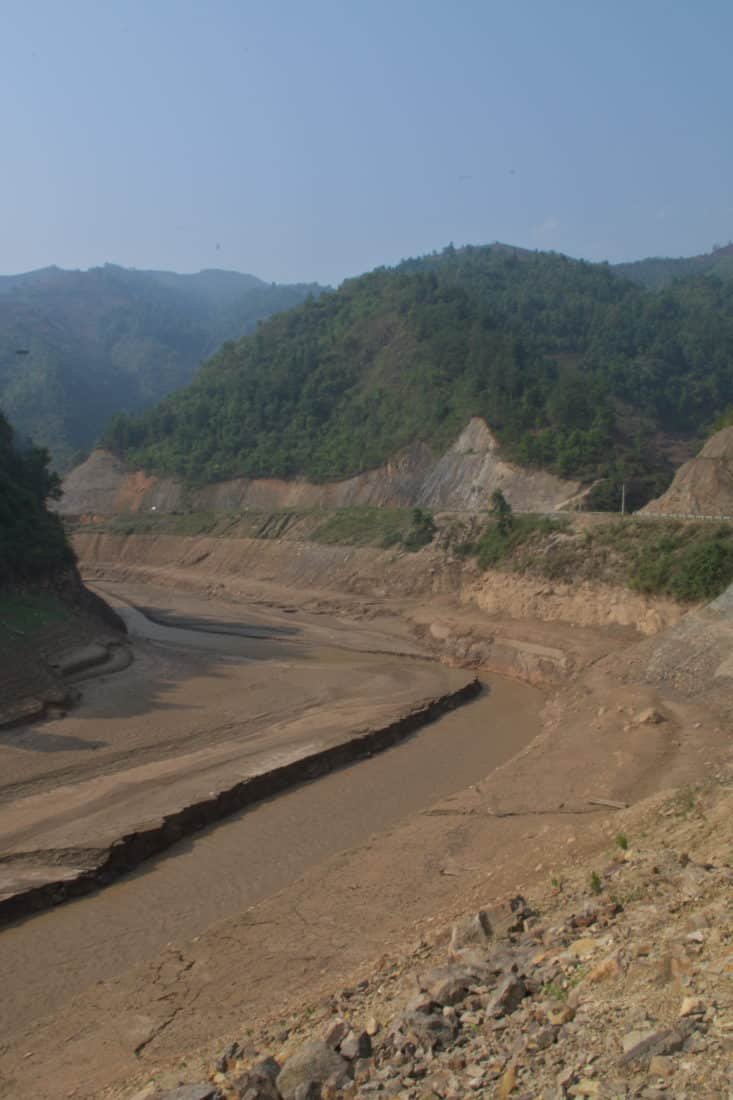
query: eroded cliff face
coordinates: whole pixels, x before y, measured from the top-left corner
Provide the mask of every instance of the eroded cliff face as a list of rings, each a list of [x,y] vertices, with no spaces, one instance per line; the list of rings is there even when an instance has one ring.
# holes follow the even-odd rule
[[[204,535],[189,537],[170,535],[142,536],[85,531],[80,528],[74,535],[73,544],[87,577],[133,580],[185,589],[190,587],[212,591],[246,583],[271,585],[309,595],[348,594],[376,605],[386,600],[392,607],[404,600],[417,602],[422,608],[417,617],[429,628],[434,622],[450,623],[444,636],[459,637],[461,622],[468,622],[473,610],[489,619],[568,624],[572,628],[630,628],[641,635],[652,635],[678,621],[685,610],[670,598],[651,597],[617,586],[585,582],[578,585],[489,570],[482,573],[472,561],[459,561],[429,547],[416,555],[366,547],[324,545],[293,539],[216,538]],[[434,639],[442,642],[440,627],[431,633]]]
[[[646,514],[693,516],[733,517],[733,427],[728,427],[713,435],[707,442],[698,455],[681,466],[668,490],[660,497],[646,505],[641,511]]]
[[[271,510],[283,508],[340,507],[355,505],[390,506],[418,506],[446,510],[470,510],[485,507],[493,490],[500,487],[515,511],[559,511],[580,491],[580,483],[509,464],[499,457],[497,442],[483,420],[474,417],[446,453],[437,458],[425,444],[415,443],[381,467],[342,481],[318,484],[301,479],[235,479],[188,491],[179,480],[145,475],[142,471],[129,472],[112,454],[98,450],[65,477],[59,510],[68,515],[107,515],[151,510],[169,512],[189,507],[195,510],[231,512],[249,508]]]

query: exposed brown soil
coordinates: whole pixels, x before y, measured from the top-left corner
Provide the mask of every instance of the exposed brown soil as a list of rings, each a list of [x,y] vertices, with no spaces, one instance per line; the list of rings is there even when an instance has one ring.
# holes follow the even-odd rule
[[[472,696],[479,687],[471,676],[418,658],[417,648],[374,628],[362,633],[360,654],[318,644],[313,631],[282,613],[238,615],[227,608],[216,618],[208,601],[181,600],[172,612],[154,591],[146,594],[155,622],[113,596],[134,637],[148,641],[138,645],[136,664],[111,682],[101,708],[88,698],[77,712],[48,726],[23,728],[6,735],[0,801],[0,921],[7,921],[92,889],[211,822],[308,779],[385,748]],[[149,707],[126,705],[128,697],[155,699],[161,661],[178,684],[168,695],[165,712],[152,721]],[[76,651],[70,671],[91,661],[94,654]],[[396,657],[400,646],[414,656],[410,661]],[[201,711],[207,688],[216,694]],[[128,721],[122,730],[118,722],[122,713]]]
[[[697,456],[684,463],[678,470],[670,487],[660,498],[649,503],[641,512],[648,514],[693,516],[733,517],[733,426],[713,434]]]
[[[636,803],[661,789],[697,781],[729,748],[722,716],[732,674],[724,666],[726,610],[703,627],[707,647],[704,667],[690,662],[697,634],[680,623],[684,660],[676,655],[673,629],[667,663],[654,663],[660,640],[643,640],[630,628],[584,628],[573,645],[571,624],[511,623],[487,615],[482,630],[493,637],[513,636],[526,644],[514,673],[525,676],[531,645],[571,654],[562,690],[547,697],[541,733],[523,751],[466,787],[376,834],[304,868],[273,895],[261,897],[242,912],[134,967],[73,994],[62,1008],[6,1034],[0,1056],[1,1096],[20,1096],[30,1073],[38,1097],[126,1097],[152,1077],[162,1085],[191,1079],[228,1040],[275,1023],[347,983],[379,969],[378,958],[400,953],[423,934],[467,908],[538,888],[558,869],[577,863],[607,843],[615,812],[606,802]],[[322,591],[301,592],[262,580],[243,582],[243,574],[218,581],[204,571],[177,569],[169,580],[232,600],[235,591],[248,609],[312,618],[314,627],[356,637],[364,629],[415,641],[415,624],[426,621],[427,596],[404,593],[400,599]],[[17,959],[33,953],[33,924],[52,941],[54,918],[96,901],[92,897],[3,933],[3,937],[31,933]],[[460,622],[460,608],[445,591],[442,612],[429,624]],[[317,803],[330,831],[340,830],[325,787]],[[319,786],[347,777],[345,771],[302,790],[319,794]],[[641,716],[651,707],[664,721],[647,723]],[[440,629],[431,633],[438,653],[445,641]],[[158,919],[143,909],[142,923]],[[674,669],[685,667],[685,676],[676,681]],[[211,603],[215,618],[228,614]],[[359,786],[361,764],[350,781]]]
[[[341,1052],[342,1088],[325,1088],[323,1093],[353,1100],[376,1092],[402,1100],[523,1097],[594,1097],[601,1100],[687,1096],[714,1099],[729,1095],[733,989],[733,927],[730,921],[733,824],[730,768],[723,768],[695,789],[654,797],[617,814],[595,859],[575,868],[560,867],[545,886],[462,918],[453,928],[438,921],[406,953],[377,960],[358,980],[279,1020],[259,1021],[207,1066],[196,1061],[169,1074],[154,1074],[148,1091],[181,1080],[199,1080],[238,1100],[257,1082],[257,1068],[266,1054],[285,1070],[276,1085],[285,1088],[308,1044]]]
[[[120,512],[158,511],[168,512],[191,506],[194,510],[239,511],[247,508],[270,509],[284,508],[337,507],[358,504],[411,506],[419,505],[440,509],[484,508],[493,490],[500,487],[514,508],[521,510],[553,511],[579,492],[580,482],[563,479],[543,471],[522,469],[501,459],[496,441],[484,421],[474,417],[446,453],[437,458],[425,444],[415,443],[381,467],[342,481],[316,484],[300,479],[289,481],[274,479],[237,479],[189,490],[178,480],[145,475],[142,471],[129,471],[111,454],[98,450],[64,479],[64,495],[58,508],[66,515],[108,515]]]

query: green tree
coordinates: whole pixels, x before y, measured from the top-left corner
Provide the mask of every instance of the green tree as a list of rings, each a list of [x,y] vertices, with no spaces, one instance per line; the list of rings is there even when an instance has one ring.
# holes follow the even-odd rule
[[[495,522],[497,530],[502,537],[507,536],[512,529],[514,522],[513,512],[511,506],[500,489],[496,488],[491,495],[491,504],[490,513]]]

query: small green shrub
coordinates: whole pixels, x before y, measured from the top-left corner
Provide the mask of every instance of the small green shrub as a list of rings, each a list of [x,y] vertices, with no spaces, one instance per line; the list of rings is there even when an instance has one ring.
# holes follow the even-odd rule
[[[413,552],[432,542],[437,530],[432,513],[426,510],[417,507],[412,510],[411,526],[404,539],[403,544],[406,550]]]
[[[630,581],[633,588],[649,594],[666,594],[684,602],[693,602],[713,598],[733,582],[733,526],[722,523],[717,525],[703,524],[677,525],[660,534],[638,550],[631,569]]]
[[[602,882],[600,877],[596,871],[592,871],[590,878],[590,886],[591,892],[595,895],[599,895],[602,891]]]
[[[628,850],[628,839],[624,833],[619,833],[616,838],[616,844],[620,849],[624,851]]]
[[[476,543],[477,560],[480,567],[486,569],[507,561],[523,547],[528,547],[554,533],[564,530],[569,522],[566,517],[556,519],[542,516],[512,514],[512,521],[508,527],[495,520],[489,522]]]

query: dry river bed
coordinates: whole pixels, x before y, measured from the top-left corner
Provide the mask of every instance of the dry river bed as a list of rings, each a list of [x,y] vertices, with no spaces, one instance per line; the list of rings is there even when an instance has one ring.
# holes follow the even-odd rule
[[[467,677],[424,658],[391,618],[359,623],[282,608],[245,606],[135,586],[105,585],[103,594],[126,615],[137,658],[128,670],[85,683],[82,706],[59,721],[4,732],[0,741],[0,838],[3,852],[36,853],[39,860],[70,859],[69,852],[103,843],[130,823],[160,813],[161,801],[190,797],[235,771],[238,776],[384,723],[464,683]],[[0,976],[5,994],[0,1005],[0,1097],[18,1096],[14,1065],[54,1031],[54,1020],[70,1021],[66,1003],[154,958],[171,942],[191,941],[215,922],[232,918],[298,880],[311,868],[394,828],[419,811],[484,776],[524,747],[538,732],[542,694],[525,685],[493,676],[478,699],[442,716],[393,748],[271,798],[183,841],[106,888],[0,931]],[[70,1082],[80,1096],[96,1095],[75,1082],[72,1068],[62,1082],[46,1081],[38,1096],[68,1095]]]

